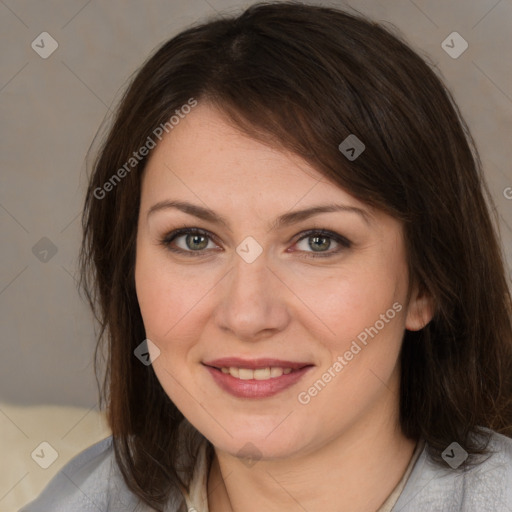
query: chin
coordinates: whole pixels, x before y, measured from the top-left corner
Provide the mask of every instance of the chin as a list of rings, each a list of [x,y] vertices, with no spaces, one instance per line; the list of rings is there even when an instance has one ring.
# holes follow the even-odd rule
[[[295,435],[290,432],[290,427],[281,429],[276,427],[283,418],[278,421],[273,421],[271,426],[267,429],[267,422],[264,429],[260,424],[258,427],[247,428],[241,427],[237,428],[234,423],[230,423],[232,427],[228,430],[232,437],[223,430],[220,436],[218,430],[214,435],[210,436],[208,432],[204,434],[218,450],[229,453],[230,455],[243,458],[246,457],[254,459],[274,459],[287,458],[292,456],[298,451],[305,447],[304,434]]]

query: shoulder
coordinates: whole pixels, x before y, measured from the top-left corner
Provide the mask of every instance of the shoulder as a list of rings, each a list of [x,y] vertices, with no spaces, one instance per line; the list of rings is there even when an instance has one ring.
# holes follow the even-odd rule
[[[478,464],[463,470],[452,469],[447,463],[446,468],[434,463],[424,450],[415,465],[404,489],[392,512],[425,512],[433,510],[442,510],[446,512],[485,512],[512,511],[512,439],[484,428],[490,435],[488,447],[489,455],[483,456]]]
[[[109,437],[91,446],[77,455],[63,467],[47,485],[37,498],[22,508],[19,512],[67,512],[93,512],[104,511],[115,512],[123,510],[134,510],[139,500],[126,486],[116,462],[112,442],[112,436]],[[143,506],[136,510],[144,510]]]

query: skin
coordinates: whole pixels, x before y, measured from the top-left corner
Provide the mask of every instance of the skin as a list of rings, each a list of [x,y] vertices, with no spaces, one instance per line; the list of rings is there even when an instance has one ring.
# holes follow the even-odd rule
[[[404,331],[421,329],[433,316],[429,299],[418,295],[414,287],[407,304],[409,282],[401,223],[359,201],[295,155],[265,145],[241,133],[210,105],[201,103],[155,147],[144,173],[137,238],[136,289],[147,336],[161,351],[152,364],[163,389],[191,423],[215,446],[215,456],[208,478],[209,512],[292,511],[363,512],[376,511],[400,480],[412,456],[416,441],[404,438],[398,423],[399,373],[398,358]],[[201,362],[228,356],[248,358],[268,357],[314,364],[314,368],[296,384],[272,397],[256,399],[235,398],[218,387]],[[397,302],[403,307],[307,405],[297,401],[298,393],[308,390],[365,329],[371,326]],[[347,211],[322,213],[285,227],[269,230],[269,224],[281,214],[313,206],[333,203],[361,209],[364,215]],[[151,206],[166,200],[184,201],[212,209],[227,220],[229,228],[168,207],[148,215]],[[300,235],[308,229],[328,229],[352,241],[347,249],[331,238],[320,242],[320,252],[331,256],[315,258],[314,240]],[[214,237],[196,240],[183,234],[167,247],[160,242],[172,231],[184,226],[208,231]],[[254,238],[264,251],[249,264],[235,250],[248,235]],[[248,443],[252,443],[257,464],[245,465],[238,452]],[[188,256],[200,246],[203,256]],[[170,247],[180,248],[188,254],[172,253]]]

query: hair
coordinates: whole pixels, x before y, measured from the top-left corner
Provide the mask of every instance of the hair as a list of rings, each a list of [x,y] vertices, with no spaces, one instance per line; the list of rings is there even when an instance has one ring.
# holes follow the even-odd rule
[[[481,163],[470,132],[448,89],[429,64],[389,29],[362,16],[332,8],[285,2],[254,4],[237,16],[218,17],[186,29],[162,45],[140,68],[122,97],[111,128],[96,158],[88,184],[82,220],[83,238],[80,253],[80,284],[100,326],[95,354],[96,379],[100,347],[108,349],[106,368],[100,390],[100,404],[106,404],[116,460],[128,487],[142,501],[160,511],[172,492],[190,481],[192,466],[181,467],[177,456],[181,442],[192,455],[198,432],[181,441],[177,431],[188,422],[166,394],[151,367],[141,364],[132,353],[146,336],[134,286],[135,248],[143,171],[149,156],[140,159],[103,200],[97,193],[149,138],[192,98],[213,105],[244,133],[275,148],[293,152],[359,200],[398,219],[403,225],[410,281],[434,301],[434,317],[421,331],[405,331],[399,359],[401,370],[399,419],[402,431],[409,439],[425,439],[430,458],[442,465],[441,452],[455,440],[472,456],[487,453],[491,430],[512,437],[512,352],[511,299],[499,237],[496,209],[484,180]],[[364,142],[366,149],[357,159],[349,162],[337,147],[351,133]]]

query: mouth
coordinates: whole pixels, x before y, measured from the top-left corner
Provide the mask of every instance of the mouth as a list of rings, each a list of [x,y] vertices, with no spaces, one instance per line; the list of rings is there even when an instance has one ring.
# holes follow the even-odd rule
[[[304,374],[314,367],[313,363],[285,361],[276,359],[245,360],[238,358],[225,358],[202,363],[219,387],[234,396],[241,398],[264,398],[272,396],[290,387],[302,378]]]

